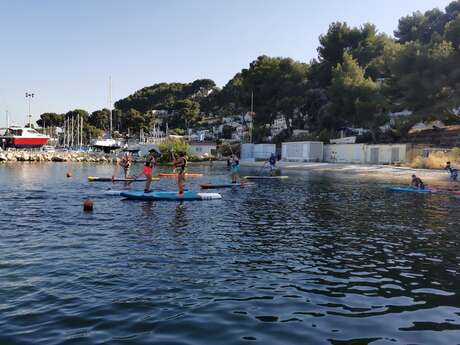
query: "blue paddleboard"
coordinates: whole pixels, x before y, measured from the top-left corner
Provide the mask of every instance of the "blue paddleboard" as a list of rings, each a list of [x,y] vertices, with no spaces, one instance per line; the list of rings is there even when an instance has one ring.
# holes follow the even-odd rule
[[[415,193],[419,193],[426,194],[431,193],[433,192],[429,189],[422,189],[410,187],[388,187],[384,188],[388,191],[393,192],[400,192]]]
[[[178,192],[155,192],[145,193],[142,191],[121,192],[121,196],[132,200],[140,200],[151,201],[155,200],[158,201],[162,200],[167,201],[180,201],[184,200],[191,201],[198,201],[205,200],[222,199],[221,195],[217,193],[202,193],[190,191],[185,191],[182,195],[178,195]]]

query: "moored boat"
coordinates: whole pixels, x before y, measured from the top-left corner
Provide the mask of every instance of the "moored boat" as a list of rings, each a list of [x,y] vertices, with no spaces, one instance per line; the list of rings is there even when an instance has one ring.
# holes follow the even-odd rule
[[[27,148],[38,148],[48,144],[49,136],[40,133],[32,128],[25,127],[11,126],[6,129],[3,135],[0,135],[0,139],[2,147]]]

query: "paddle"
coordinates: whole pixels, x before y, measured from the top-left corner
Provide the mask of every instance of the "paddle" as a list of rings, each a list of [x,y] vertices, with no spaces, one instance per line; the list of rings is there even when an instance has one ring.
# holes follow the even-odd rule
[[[265,162],[264,164],[258,173],[258,176],[261,176],[262,171],[264,170],[268,162]]]
[[[141,173],[136,176],[132,180],[127,182],[126,185],[127,186],[129,186],[139,178],[140,176],[145,175],[143,171]],[[152,154],[151,151],[156,151],[154,152],[159,153],[159,151],[155,148],[151,150],[150,149],[149,154]]]

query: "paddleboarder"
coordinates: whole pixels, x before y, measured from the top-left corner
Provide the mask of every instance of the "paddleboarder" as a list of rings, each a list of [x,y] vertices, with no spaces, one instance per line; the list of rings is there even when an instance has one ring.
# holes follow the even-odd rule
[[[448,171],[450,173],[450,177],[451,181],[457,181],[458,175],[458,170],[452,167],[451,163],[449,160],[446,164],[446,167],[444,169]]]
[[[184,152],[179,152],[179,158],[174,160],[173,164],[174,170],[177,174],[177,182],[179,191],[177,195],[182,196],[184,192],[185,186],[185,180],[186,172],[187,160]]]
[[[124,178],[127,179],[129,178],[129,172],[131,165],[132,161],[131,157],[129,153],[126,153],[122,158],[119,164],[122,168],[124,173]]]
[[[412,176],[411,186],[412,186],[419,189],[425,189],[425,185],[421,179],[414,174]]]
[[[231,159],[231,163],[230,167],[231,169],[232,183],[237,183],[237,177],[242,184],[242,182],[240,174],[240,164],[239,159],[236,154],[232,154]]]
[[[143,171],[142,173],[146,176],[146,181],[144,191],[145,193],[149,193],[152,191],[151,188],[151,184],[152,180],[153,170],[156,164],[156,160],[154,155],[152,154],[154,153],[149,153],[146,157],[144,164]]]
[[[117,163],[115,167],[115,170],[112,176],[112,182],[114,182],[118,173],[119,168],[120,166],[123,170],[124,174],[124,179],[127,179],[129,175],[129,171],[131,164],[131,159],[129,155],[129,153],[124,153],[121,158],[117,158]]]
[[[273,175],[273,173],[276,169],[276,157],[274,153],[271,153],[271,155],[269,159],[269,165],[270,171],[270,175]]]

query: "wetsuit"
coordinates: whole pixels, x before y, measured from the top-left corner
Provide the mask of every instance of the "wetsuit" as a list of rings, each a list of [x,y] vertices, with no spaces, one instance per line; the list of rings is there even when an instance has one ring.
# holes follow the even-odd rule
[[[458,175],[458,170],[454,168],[449,164],[448,164],[445,169],[446,170],[450,173],[450,177],[452,181],[457,181]]]
[[[269,161],[270,166],[270,170],[274,170],[275,169],[276,161],[276,157],[273,155],[271,155]]]
[[[418,177],[412,179],[412,186],[413,186],[420,189],[425,189],[425,186],[422,180]]]

